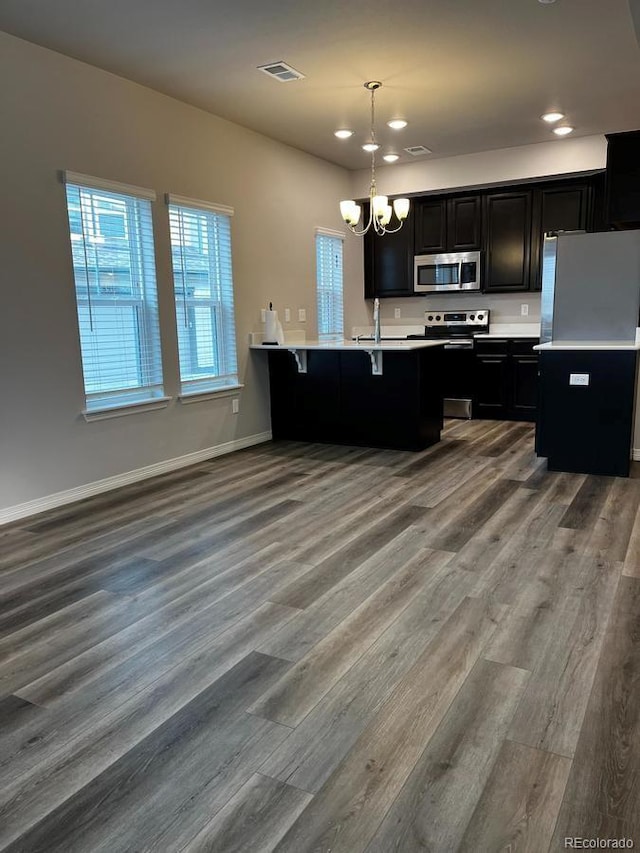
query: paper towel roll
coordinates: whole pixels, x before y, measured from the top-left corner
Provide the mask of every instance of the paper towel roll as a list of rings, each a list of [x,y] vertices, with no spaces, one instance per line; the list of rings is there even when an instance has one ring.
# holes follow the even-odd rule
[[[278,341],[278,315],[276,310],[266,310],[266,315],[264,337],[265,343],[274,343]]]

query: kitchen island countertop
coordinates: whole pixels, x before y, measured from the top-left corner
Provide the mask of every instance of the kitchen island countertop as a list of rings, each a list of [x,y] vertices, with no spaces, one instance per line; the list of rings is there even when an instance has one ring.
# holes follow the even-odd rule
[[[315,340],[277,344],[251,344],[250,349],[267,351],[280,350],[315,350],[338,351],[352,351],[356,350],[369,351],[398,351],[405,352],[432,347],[444,346],[449,340],[383,340],[379,343],[375,343],[371,340],[319,341]]]
[[[604,351],[627,351],[640,350],[640,343],[631,341],[607,341],[577,340],[575,341],[553,341],[536,345],[533,349],[541,351],[575,351],[579,350]]]

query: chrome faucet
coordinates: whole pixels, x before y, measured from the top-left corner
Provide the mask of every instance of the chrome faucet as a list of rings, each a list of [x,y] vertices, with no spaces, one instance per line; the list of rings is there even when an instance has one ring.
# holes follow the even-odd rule
[[[381,333],[380,310],[380,306],[379,299],[375,297],[374,302],[373,314],[374,330],[374,343],[379,344],[381,341]]]

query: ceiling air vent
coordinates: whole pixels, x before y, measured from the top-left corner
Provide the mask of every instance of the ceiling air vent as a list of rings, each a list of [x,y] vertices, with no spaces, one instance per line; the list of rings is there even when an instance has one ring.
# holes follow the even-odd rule
[[[283,61],[279,61],[257,67],[266,74],[282,82],[286,82],[303,79],[305,75],[299,72]]]
[[[415,157],[432,153],[431,150],[422,145],[418,145],[416,146],[412,146],[404,149],[407,153]]]

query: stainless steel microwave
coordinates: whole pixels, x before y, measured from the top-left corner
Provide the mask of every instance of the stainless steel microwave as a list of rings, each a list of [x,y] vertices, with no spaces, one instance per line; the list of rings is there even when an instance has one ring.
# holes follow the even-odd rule
[[[414,293],[479,291],[481,287],[481,267],[479,251],[470,251],[414,256]]]

